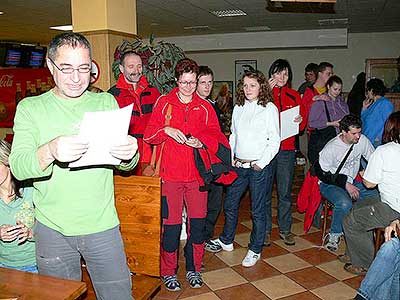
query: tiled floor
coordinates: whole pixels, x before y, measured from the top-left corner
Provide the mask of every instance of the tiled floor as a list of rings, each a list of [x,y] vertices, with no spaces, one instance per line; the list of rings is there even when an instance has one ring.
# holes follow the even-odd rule
[[[271,236],[272,245],[263,249],[262,258],[254,267],[245,268],[240,265],[247,251],[247,245],[251,228],[250,202],[247,195],[242,199],[238,229],[236,234],[233,252],[222,252],[215,254],[206,252],[204,259],[205,269],[203,273],[204,285],[201,289],[191,289],[185,281],[184,259],[181,254],[178,276],[183,286],[182,290],[178,292],[169,292],[163,286],[159,293],[153,299],[157,300],[173,300],[177,299],[194,300],[273,300],[277,299],[284,300],[337,300],[353,299],[363,277],[353,275],[343,270],[343,264],[336,259],[336,255],[318,247],[321,243],[321,231],[314,227],[305,235],[303,231],[303,215],[296,212],[295,202],[297,193],[303,179],[303,169],[297,165],[293,193],[293,231],[296,242],[296,246],[286,246],[279,238],[276,217],[276,195],[273,200],[273,228]],[[216,229],[216,236],[222,231],[224,219],[221,213]],[[344,242],[342,242],[338,254],[344,253]]]

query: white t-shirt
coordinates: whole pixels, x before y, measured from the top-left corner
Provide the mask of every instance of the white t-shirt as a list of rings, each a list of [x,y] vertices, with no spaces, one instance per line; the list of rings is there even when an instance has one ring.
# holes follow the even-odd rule
[[[276,106],[271,102],[264,107],[257,104],[257,101],[246,101],[243,106],[236,105],[233,110],[231,132],[229,141],[232,151],[232,157],[247,160],[254,160],[256,165],[263,168],[270,163],[279,150],[280,145],[279,116]]]
[[[332,139],[327,143],[323,149],[319,154],[319,161],[321,168],[325,171],[329,171],[334,174],[351,146],[350,144],[346,144],[341,138],[341,134]],[[374,148],[366,136],[362,135],[361,136],[357,144],[354,144],[352,152],[351,152],[339,173],[342,174],[347,175],[347,182],[352,183],[357,175],[360,167],[360,161],[362,155],[368,162],[370,157],[373,152]]]
[[[400,212],[400,145],[394,142],[390,142],[377,148],[370,158],[366,169],[363,178],[372,183],[377,184],[380,192],[382,202],[387,203],[395,211]]]

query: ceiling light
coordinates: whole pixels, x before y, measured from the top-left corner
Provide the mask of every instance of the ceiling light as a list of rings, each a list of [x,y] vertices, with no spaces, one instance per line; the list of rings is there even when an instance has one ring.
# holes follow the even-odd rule
[[[245,27],[243,28],[247,31],[267,31],[271,30],[271,28],[267,26],[254,26],[250,27]]]
[[[337,18],[335,19],[322,19],[318,20],[318,22],[320,26],[337,25],[347,25],[348,23],[348,18]]]
[[[218,17],[227,17],[242,16],[246,16],[247,14],[243,11],[239,9],[230,9],[226,10],[218,10],[210,11],[210,13],[211,13]]]
[[[51,26],[50,29],[65,31],[71,31],[73,30],[73,26],[71,25],[63,25],[59,26]]]
[[[197,26],[184,26],[184,30],[194,30],[209,29],[209,26],[207,25],[199,25]]]
[[[2,11],[0,11],[0,15],[3,15],[5,13]]]

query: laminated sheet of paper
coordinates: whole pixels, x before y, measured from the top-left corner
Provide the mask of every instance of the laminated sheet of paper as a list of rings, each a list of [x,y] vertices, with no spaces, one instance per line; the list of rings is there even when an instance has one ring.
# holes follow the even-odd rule
[[[280,123],[281,141],[285,139],[295,135],[299,133],[299,123],[298,123],[294,121],[295,117],[299,115],[299,105],[294,107],[286,110],[280,113]]]
[[[95,165],[116,165],[120,164],[120,160],[114,157],[110,153],[110,147],[125,144],[127,136],[133,105],[133,104],[120,109],[110,111],[88,112],[85,113],[80,126],[79,136],[84,140],[89,141],[89,147],[87,152],[79,159],[69,164],[70,168]]]

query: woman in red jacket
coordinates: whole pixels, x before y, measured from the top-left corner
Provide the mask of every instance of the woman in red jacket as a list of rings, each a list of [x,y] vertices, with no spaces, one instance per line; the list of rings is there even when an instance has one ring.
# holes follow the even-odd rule
[[[197,78],[199,70],[197,63],[190,59],[186,58],[179,61],[175,69],[175,75],[177,86],[169,94],[160,97],[153,108],[153,112],[144,135],[144,141],[154,145],[165,143],[162,149],[160,176],[162,180],[162,216],[163,220],[162,229],[161,254],[161,276],[166,288],[171,291],[178,291],[181,287],[177,277],[179,239],[182,225],[182,213],[185,204],[188,216],[187,225],[187,232],[188,238],[184,249],[186,261],[187,279],[192,288],[200,288],[203,283],[200,271],[204,252],[205,234],[205,220],[207,208],[207,192],[199,189],[203,182],[196,167],[194,156],[194,148],[202,149],[207,148],[208,151],[216,151],[218,147],[217,139],[209,138],[213,136],[223,135],[220,130],[217,117],[211,104],[196,94]],[[170,123],[166,122],[166,118],[170,118]]]
[[[278,200],[278,215],[279,235],[286,245],[295,245],[295,241],[291,230],[292,220],[291,209],[292,201],[291,197],[292,181],[294,173],[295,157],[295,136],[293,136],[281,141],[280,150],[272,162],[273,176],[274,178],[276,175]],[[283,59],[276,59],[269,68],[269,82],[270,86],[273,90],[274,103],[277,107],[279,112],[281,112],[300,105],[300,96],[298,92],[288,87],[288,82],[292,81],[292,71],[289,62]],[[266,222],[266,233],[265,244],[267,247],[270,243],[270,236],[272,224],[271,221],[272,216],[271,207],[272,185],[267,197]],[[300,124],[300,130],[304,129],[305,123],[301,115],[298,115],[293,121]]]

